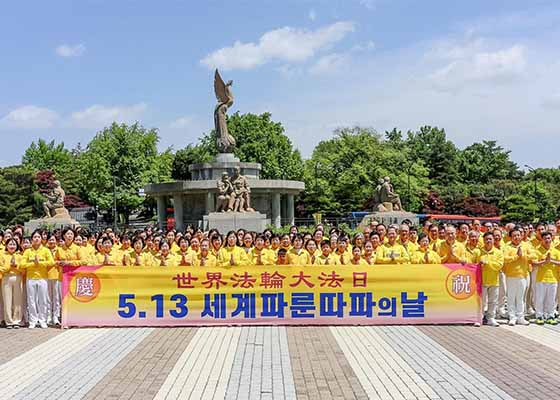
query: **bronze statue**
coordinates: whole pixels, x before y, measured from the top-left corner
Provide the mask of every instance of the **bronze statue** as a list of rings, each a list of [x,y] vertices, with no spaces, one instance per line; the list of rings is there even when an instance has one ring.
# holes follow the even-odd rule
[[[385,177],[380,179],[378,184],[375,190],[374,197],[374,211],[384,212],[391,211],[403,211],[401,202],[400,197],[397,193],[395,193],[389,177]]]
[[[58,215],[63,214],[67,214],[67,211],[64,206],[65,193],[61,186],[60,181],[55,180],[53,189],[48,193],[44,195],[46,199],[43,203],[44,218],[52,218]]]
[[[234,208],[235,211],[243,212],[247,211],[252,212],[255,210],[251,208],[250,195],[251,191],[247,180],[244,176],[240,174],[240,167],[235,167],[233,176],[231,180],[232,185],[233,185],[236,198],[239,199],[239,203],[237,205],[237,209]],[[230,199],[230,205],[232,204]]]
[[[220,153],[232,153],[236,143],[235,139],[228,132],[226,115],[228,108],[232,106],[234,100],[231,88],[233,81],[224,82],[216,68],[214,80],[214,90],[218,103],[215,108],[214,113],[214,118],[217,141],[217,148]]]
[[[233,192],[233,188],[228,176],[227,172],[223,172],[222,178],[217,181],[217,187],[218,193],[217,197],[216,210],[218,212],[224,212],[228,211],[231,194]]]

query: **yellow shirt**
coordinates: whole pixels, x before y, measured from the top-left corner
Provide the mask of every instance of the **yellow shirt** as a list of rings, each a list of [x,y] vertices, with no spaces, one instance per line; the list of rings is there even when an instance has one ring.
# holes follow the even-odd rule
[[[271,265],[275,263],[275,256],[274,251],[264,248],[259,251],[255,246],[247,255],[249,259],[249,263],[253,265]],[[258,262],[258,258],[259,254],[261,258],[260,263]]]
[[[121,256],[119,260],[119,256],[116,251],[111,251],[108,255],[108,260],[110,264],[107,265],[113,265],[118,266],[122,265],[122,258]],[[105,261],[105,255],[106,254],[97,252],[95,256],[94,262],[92,264],[100,265],[104,265]]]
[[[137,252],[133,251],[125,257],[126,266],[143,266],[148,267],[155,266],[155,263],[153,257],[150,252],[141,252],[138,256],[139,265],[137,265],[136,254]]]
[[[482,286],[499,286],[499,273],[503,267],[504,263],[504,258],[503,253],[500,249],[492,248],[489,252],[484,248],[480,250],[479,256],[477,262],[482,263]]]
[[[365,259],[361,258],[360,259],[358,263],[355,263],[353,259],[345,265],[354,265],[369,266],[368,262]]]
[[[415,264],[441,264],[441,259],[439,255],[428,247],[426,251],[419,250],[413,253],[411,257],[411,262]],[[428,262],[425,258],[426,254],[428,255]]]
[[[25,251],[22,256],[22,263],[20,268],[26,269],[27,273],[27,280],[33,280],[48,279],[48,268],[55,263],[52,253],[48,248],[41,246],[36,250],[32,247]],[[35,257],[37,257],[38,263],[35,263]]]
[[[537,267],[536,280],[537,282],[546,283],[557,283],[559,279],[558,266],[551,263],[546,263]],[[536,250],[536,255],[537,261],[541,261],[545,259],[549,252],[552,260],[560,261],[560,250],[552,247],[547,250],[543,246],[539,246]]]
[[[305,263],[307,259],[306,254],[308,254],[309,253],[302,248],[298,250],[298,249],[292,247],[292,248],[288,253],[288,260],[289,264],[294,265],[305,265]]]
[[[536,256],[534,250],[530,244],[523,242],[516,246],[511,243],[504,247],[504,267],[503,271],[507,277],[516,278],[526,278],[532,269],[531,261],[535,260]],[[522,250],[522,257],[518,257],[518,249],[520,246]]]
[[[218,262],[217,258],[210,252],[209,252],[204,262],[204,264],[202,267],[202,256],[199,252],[198,254],[195,253],[192,258],[193,266],[197,267],[201,267],[205,268],[206,267],[213,268],[217,266]]]
[[[331,253],[326,257],[322,254],[315,259],[315,265],[340,265],[339,256]]]
[[[466,262],[472,264],[477,263],[477,261],[480,255],[480,249],[478,246],[474,248],[472,248],[467,245],[466,247],[465,245],[465,252]]]
[[[397,243],[401,244],[407,251],[410,256],[412,257],[413,254],[419,250],[419,245],[408,240],[403,244],[401,240],[400,239],[397,239]]]
[[[249,259],[245,251],[241,247],[235,246],[233,247],[225,247],[221,249],[225,250],[219,254],[218,262],[220,266],[224,267],[231,266],[231,260],[233,256],[234,265],[246,265],[249,263]]]
[[[408,253],[405,248],[401,245],[396,243],[392,246],[388,243],[381,245],[377,250],[376,264],[401,264],[410,263],[410,258]],[[390,256],[393,255],[393,258]]]
[[[153,266],[156,267],[161,267],[159,266],[168,267],[178,267],[180,263],[180,257],[179,259],[176,255],[170,252],[165,256],[164,256],[160,253],[155,257],[153,259]],[[162,263],[166,263],[163,266]]]
[[[460,243],[456,241],[450,246],[448,242],[444,240],[439,247],[438,254],[441,258],[443,263],[460,263],[466,260],[466,253],[465,246]],[[451,249],[453,249],[453,255],[451,255]]]
[[[16,253],[12,255],[5,252],[0,252],[0,277],[11,275],[21,275],[22,273],[19,266],[21,265],[22,261],[22,256]],[[12,257],[16,258],[15,259],[16,266],[14,267],[11,266]]]

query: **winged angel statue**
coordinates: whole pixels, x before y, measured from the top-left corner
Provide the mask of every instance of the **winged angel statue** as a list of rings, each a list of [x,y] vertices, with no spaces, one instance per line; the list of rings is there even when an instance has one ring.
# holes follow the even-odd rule
[[[216,135],[217,137],[217,148],[220,153],[232,153],[236,143],[235,138],[228,133],[226,115],[228,108],[232,106],[234,100],[231,88],[233,81],[224,82],[217,69],[216,68],[214,80],[214,90],[218,103],[215,108],[214,115]]]

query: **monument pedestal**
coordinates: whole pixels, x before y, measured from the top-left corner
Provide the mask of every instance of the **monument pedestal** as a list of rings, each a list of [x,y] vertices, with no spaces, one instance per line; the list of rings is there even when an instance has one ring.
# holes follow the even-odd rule
[[[211,229],[216,229],[221,233],[225,233],[231,230],[235,230],[242,229],[250,231],[262,232],[266,229],[267,225],[270,225],[270,219],[267,219],[265,214],[258,212],[213,212],[203,217],[203,228],[205,231]]]
[[[49,230],[60,229],[66,227],[70,227],[74,228],[80,226],[78,222],[70,217],[70,215],[64,216],[60,216],[56,216],[51,218],[46,218],[34,219],[29,221],[24,224],[24,230],[30,234],[37,229],[44,227],[48,227]]]
[[[410,212],[404,211],[387,211],[385,212],[374,212],[365,216],[359,225],[359,229],[369,225],[372,220],[375,220],[387,226],[392,224],[395,225],[400,225],[403,221],[407,220],[411,221],[414,226],[419,226],[419,219],[418,215]]]

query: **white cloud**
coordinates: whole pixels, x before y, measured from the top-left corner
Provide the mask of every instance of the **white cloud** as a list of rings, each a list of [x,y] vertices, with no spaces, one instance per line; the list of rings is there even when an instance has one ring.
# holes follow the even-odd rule
[[[485,45],[483,40],[477,39],[462,46],[458,45],[443,49],[437,49],[428,53],[429,56],[437,56],[446,60],[446,64],[430,74],[429,78],[436,89],[444,91],[451,91],[458,90],[467,85],[481,83],[498,85],[511,82],[523,76],[527,66],[527,48],[519,43],[509,47],[494,50],[484,49]]]
[[[378,1],[376,0],[359,0],[360,5],[361,5],[371,10],[375,9]]]
[[[312,21],[315,21],[316,19],[316,13],[314,9],[311,9],[308,14],[308,18]]]
[[[168,126],[171,129],[180,129],[188,127],[192,125],[193,119],[193,118],[189,116],[185,116],[177,119],[171,122]]]
[[[84,54],[86,50],[86,48],[84,44],[78,44],[73,46],[71,45],[66,44],[62,44],[55,49],[56,54],[62,57],[78,57]]]
[[[314,31],[289,27],[285,27],[264,33],[257,43],[243,43],[237,40],[232,46],[219,49],[206,56],[201,63],[209,68],[219,68],[224,70],[239,69],[251,69],[275,60],[292,63],[303,62],[314,56],[319,51],[328,49],[335,43],[341,40],[349,33],[354,31],[355,23],[348,21],[340,21]]]
[[[100,129],[114,122],[126,122],[128,123],[135,122],[144,114],[147,109],[147,105],[144,103],[138,103],[138,104],[119,106],[112,106],[94,105],[83,110],[74,112],[70,115],[70,125],[83,128],[93,128]]]
[[[314,75],[320,75],[331,74],[339,71],[348,64],[349,60],[347,54],[334,53],[322,57],[313,65],[310,67],[309,72]]]
[[[33,105],[27,105],[11,111],[0,120],[0,126],[8,128],[37,129],[44,129],[52,127],[59,118],[59,115],[55,112],[47,108],[38,107]]]

